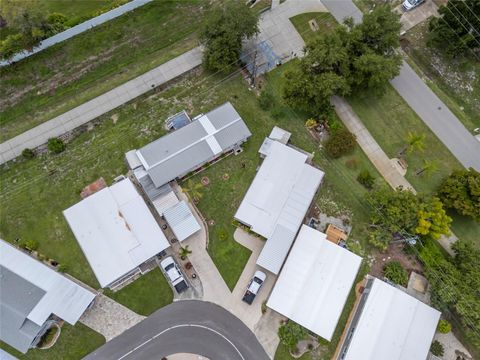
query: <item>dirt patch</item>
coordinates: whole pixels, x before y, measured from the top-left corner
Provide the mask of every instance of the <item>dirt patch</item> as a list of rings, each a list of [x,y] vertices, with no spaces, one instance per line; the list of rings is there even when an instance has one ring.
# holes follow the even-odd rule
[[[383,268],[386,263],[394,260],[399,262],[405,268],[409,274],[413,271],[423,275],[424,270],[423,266],[416,258],[413,254],[408,254],[403,250],[404,246],[409,246],[402,243],[395,243],[390,245],[386,252],[381,252],[376,250],[372,253],[374,260],[370,270],[371,275],[379,278],[383,278]]]

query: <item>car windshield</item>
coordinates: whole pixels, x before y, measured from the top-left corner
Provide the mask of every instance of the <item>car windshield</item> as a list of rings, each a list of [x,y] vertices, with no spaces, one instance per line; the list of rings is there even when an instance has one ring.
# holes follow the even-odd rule
[[[254,277],[254,281],[259,284],[262,284],[262,280],[258,279],[260,278]]]
[[[412,5],[412,6],[417,4],[418,0],[407,0],[410,5]]]
[[[174,266],[173,262],[172,264],[170,264],[165,267],[165,271],[167,271],[167,272],[174,267]]]

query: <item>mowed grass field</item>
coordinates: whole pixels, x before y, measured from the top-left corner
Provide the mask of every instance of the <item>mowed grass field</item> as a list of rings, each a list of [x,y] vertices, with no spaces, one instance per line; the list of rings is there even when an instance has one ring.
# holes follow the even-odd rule
[[[209,3],[198,0],[173,0],[171,1],[155,1],[95,28],[19,62],[0,69],[0,141],[4,141],[69,110],[189,50],[198,45],[196,34]]]

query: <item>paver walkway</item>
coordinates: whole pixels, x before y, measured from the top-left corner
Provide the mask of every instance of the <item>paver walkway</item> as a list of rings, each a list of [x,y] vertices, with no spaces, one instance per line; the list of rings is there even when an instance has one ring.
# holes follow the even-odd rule
[[[142,75],[119,86],[71,110],[17,136],[0,144],[0,164],[11,160],[20,155],[25,148],[35,148],[47,142],[49,138],[60,136],[78,127],[153,89],[171,80],[200,65],[202,60],[202,49],[197,47],[149,71]]]
[[[132,327],[144,319],[146,318],[138,314],[111,299],[105,295],[99,294],[95,299],[94,305],[84,313],[80,319],[80,322],[106,337],[105,338],[107,342]]]
[[[407,180],[401,175],[385,153],[370,133],[366,128],[350,106],[342,97],[333,96],[332,102],[339,117],[351,133],[355,134],[358,143],[367,156],[391,187],[395,189],[401,186],[406,189],[410,189],[415,194],[415,190]]]

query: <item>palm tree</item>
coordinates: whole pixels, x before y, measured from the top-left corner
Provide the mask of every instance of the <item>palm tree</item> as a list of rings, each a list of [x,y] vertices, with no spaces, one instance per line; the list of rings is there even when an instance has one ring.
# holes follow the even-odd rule
[[[401,156],[405,155],[406,151],[409,154],[413,152],[414,151],[423,151],[425,147],[425,143],[424,142],[425,138],[425,134],[420,134],[413,132],[408,132],[407,136],[405,140],[406,144],[402,150],[401,149],[400,154]]]
[[[423,165],[421,169],[417,170],[415,174],[418,176],[423,174],[428,178],[434,174],[437,170],[438,172],[438,165],[436,161],[434,160],[423,160]]]
[[[192,179],[188,179],[186,186],[182,186],[182,191],[188,195],[194,202],[198,202],[200,200],[203,195],[199,190],[203,187],[201,183],[194,183]]]
[[[192,253],[191,249],[190,251],[189,249],[189,245],[184,246],[186,247],[180,247],[179,255],[183,261],[188,255]]]

